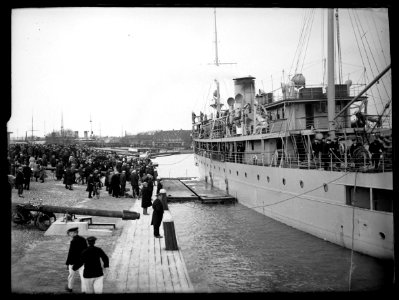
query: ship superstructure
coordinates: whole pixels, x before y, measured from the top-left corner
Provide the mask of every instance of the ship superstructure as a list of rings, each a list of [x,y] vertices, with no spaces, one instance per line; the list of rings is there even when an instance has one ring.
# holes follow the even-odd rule
[[[288,83],[282,84],[280,96],[255,89],[255,77],[247,76],[234,79],[234,95],[227,99],[227,108],[222,111],[218,91],[212,106],[215,110],[209,117],[201,113],[197,116],[193,114],[192,133],[196,164],[199,168],[201,178],[237,198],[238,202],[272,218],[336,244],[376,257],[393,258],[393,225],[392,130],[385,111],[379,115],[369,116],[364,109],[367,98],[365,92],[388,72],[390,65],[363,89],[353,85],[349,79],[343,84],[333,84],[334,68],[330,65],[328,86],[307,86],[305,76],[300,73],[293,75]]]

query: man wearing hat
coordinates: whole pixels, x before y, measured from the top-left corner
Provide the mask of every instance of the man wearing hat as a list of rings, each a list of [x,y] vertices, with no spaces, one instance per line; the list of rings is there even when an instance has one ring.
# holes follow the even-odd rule
[[[81,253],[79,262],[75,263],[72,270],[77,270],[84,265],[84,269],[83,274],[85,285],[86,293],[92,293],[101,294],[103,290],[103,281],[104,275],[103,268],[109,268],[109,258],[101,248],[94,246],[97,237],[91,236],[87,238],[88,247]],[[103,267],[102,268],[101,259],[103,263]]]
[[[15,180],[15,185],[18,189],[18,195],[19,197],[23,197],[23,189],[24,179],[24,175],[22,171],[23,168],[21,166],[19,167],[18,167]]]
[[[137,195],[137,198],[139,198],[139,175],[138,175],[136,170],[133,170],[131,175],[130,177],[132,189],[132,195],[134,199]]]
[[[157,189],[156,194],[159,194],[161,189],[163,188],[163,186],[161,180],[162,182],[162,178],[158,178],[157,181]]]
[[[162,238],[159,233],[159,228],[161,224],[163,216],[164,210],[164,209],[163,205],[161,201],[162,197],[162,192],[165,192],[165,189],[161,189],[156,198],[152,204],[153,211],[151,225],[155,226],[154,227],[154,237],[158,238]]]
[[[73,265],[79,262],[80,256],[83,250],[87,249],[87,244],[86,239],[78,234],[78,227],[74,227],[67,230],[67,235],[69,235],[72,239],[70,243],[69,251],[67,257],[66,264],[68,267],[69,272],[68,279],[68,283],[65,289],[69,292],[72,292],[73,284],[77,270],[79,272],[81,281],[81,291],[85,293],[85,287],[83,275],[83,266],[73,271]]]

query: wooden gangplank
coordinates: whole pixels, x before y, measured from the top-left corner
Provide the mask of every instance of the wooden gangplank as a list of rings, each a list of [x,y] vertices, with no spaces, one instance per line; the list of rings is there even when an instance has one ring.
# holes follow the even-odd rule
[[[164,188],[166,189],[168,197],[168,202],[188,200],[199,200],[203,203],[209,204],[214,203],[232,203],[237,202],[235,198],[227,194],[223,191],[215,187],[213,187],[208,183],[202,180],[185,179],[175,180],[168,180],[164,179],[163,182]]]
[[[187,186],[187,187],[198,195],[202,203],[206,204],[227,203],[235,203],[236,199],[225,192],[215,187],[208,183],[203,180],[181,180],[181,182]]]
[[[177,179],[168,179],[164,178],[162,181],[163,188],[166,189],[168,202],[190,201],[196,200],[200,200],[199,196],[197,195],[184,184],[181,180]]]

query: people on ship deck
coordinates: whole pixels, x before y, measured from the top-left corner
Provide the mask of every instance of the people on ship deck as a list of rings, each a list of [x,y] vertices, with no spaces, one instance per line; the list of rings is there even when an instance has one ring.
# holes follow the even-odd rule
[[[371,160],[375,170],[378,170],[379,167],[380,157],[384,150],[384,147],[379,138],[380,137],[376,137],[373,141],[369,146],[369,150],[371,154]]]

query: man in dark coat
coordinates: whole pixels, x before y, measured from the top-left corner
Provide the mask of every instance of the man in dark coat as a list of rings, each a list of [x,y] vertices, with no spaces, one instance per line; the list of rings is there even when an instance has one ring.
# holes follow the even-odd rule
[[[118,198],[120,194],[120,176],[117,170],[116,170],[114,174],[112,175],[111,180],[112,197],[114,197]]]
[[[157,187],[156,194],[158,195],[160,191],[163,187],[161,180],[162,182],[162,178],[158,178],[157,181]]]
[[[154,184],[153,177],[151,174],[147,174],[148,181],[147,179],[148,184],[148,188],[150,192],[150,193],[152,197]]]
[[[57,180],[61,180],[62,176],[63,178],[64,171],[64,167],[62,163],[62,161],[59,161],[57,165],[56,166],[56,178]]]
[[[54,167],[52,168],[56,167],[56,159],[54,154],[53,154],[50,159],[50,163],[51,167]]]
[[[30,182],[32,174],[33,173],[31,168],[27,165],[26,164],[23,168],[24,180],[24,189],[29,190],[30,186]]]
[[[375,170],[378,170],[381,153],[384,151],[384,147],[382,143],[380,141],[378,137],[372,142],[371,142],[369,146],[369,150],[371,154],[371,160]]]
[[[113,173],[112,169],[111,167],[109,174],[107,178],[108,178],[108,191],[109,195],[112,195],[112,186],[111,184],[112,180],[112,176],[114,175],[114,171]]]
[[[92,198],[92,194],[94,187],[94,180],[93,173],[91,173],[88,178],[87,181],[87,189],[89,193],[88,196],[88,198]]]
[[[15,181],[15,185],[18,190],[18,195],[19,197],[23,197],[23,189],[24,179],[24,175],[22,171],[22,167],[20,167],[17,169]]]
[[[85,285],[85,293],[92,293],[101,294],[103,290],[103,281],[104,275],[103,268],[109,268],[109,258],[101,248],[95,246],[96,237],[92,236],[87,238],[88,248],[81,253],[79,262],[73,265],[73,270],[78,270],[84,264],[84,269],[83,274]],[[103,263],[103,267],[101,265],[101,259]]]
[[[153,203],[152,205],[153,211],[151,225],[155,226],[154,227],[154,237],[158,238],[162,238],[159,233],[159,228],[161,224],[163,216],[164,210],[163,204],[162,204],[161,200],[162,194],[157,194],[157,198],[156,199]]]
[[[138,175],[136,170],[133,170],[130,177],[131,181],[132,191],[132,195],[134,199],[137,195],[137,198],[139,198],[139,175]]]
[[[151,206],[152,205],[151,196],[152,196],[151,192],[148,187],[148,183],[147,182],[143,182],[142,195],[142,201],[141,205],[143,209],[143,215],[148,215],[147,210],[147,208]]]
[[[125,195],[126,185],[126,171],[124,170],[122,170],[122,173],[120,175],[120,187],[121,187],[120,191],[120,195],[123,196]]]
[[[72,292],[73,284],[76,273],[77,270],[80,274],[81,284],[81,288],[82,292],[85,292],[85,287],[83,275],[83,268],[82,266],[73,270],[73,266],[80,261],[80,256],[83,250],[87,249],[87,244],[86,239],[78,234],[78,227],[74,227],[67,230],[67,234],[72,238],[70,245],[66,263],[68,267],[69,272],[68,279],[68,283],[65,289],[69,292]]]
[[[71,190],[73,190],[72,187],[74,180],[74,174],[71,169],[71,167],[67,167],[65,174],[65,188]]]

